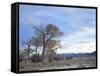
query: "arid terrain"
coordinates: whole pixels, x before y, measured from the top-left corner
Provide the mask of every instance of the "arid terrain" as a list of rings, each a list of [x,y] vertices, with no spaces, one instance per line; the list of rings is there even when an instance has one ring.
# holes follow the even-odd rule
[[[40,62],[41,63],[33,63],[32,61],[28,61],[26,64],[23,60],[23,62],[20,62],[19,68],[20,67],[19,71],[29,71],[42,70],[46,70],[59,69],[66,69],[79,68],[85,68],[96,67],[96,57],[75,57],[77,58],[73,58],[68,60],[66,59],[57,61],[49,62],[44,64]]]

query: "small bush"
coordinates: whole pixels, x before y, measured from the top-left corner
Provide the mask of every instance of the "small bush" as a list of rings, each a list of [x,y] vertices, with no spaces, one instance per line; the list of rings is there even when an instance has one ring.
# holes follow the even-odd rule
[[[34,54],[31,58],[32,61],[35,62],[42,62],[42,56],[38,54]]]

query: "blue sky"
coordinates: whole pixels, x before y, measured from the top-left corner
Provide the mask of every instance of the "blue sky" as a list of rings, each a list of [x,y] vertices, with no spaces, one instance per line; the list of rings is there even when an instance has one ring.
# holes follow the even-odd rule
[[[87,52],[91,52],[96,50],[95,44],[96,38],[95,40],[96,32],[95,34],[96,29],[95,26],[96,28],[96,23],[95,19],[96,14],[96,10],[95,9],[83,8],[66,7],[58,7],[44,6],[28,5],[20,5],[19,14],[20,15],[19,18],[19,25],[20,31],[19,29],[20,37],[20,49],[24,47],[22,44],[22,42],[29,39],[33,36],[34,36],[34,33],[32,27],[32,26],[36,25],[35,26],[42,24],[45,25],[49,24],[53,24],[60,28],[61,31],[64,32],[64,36],[63,36],[60,38],[59,38],[61,41],[62,48],[60,48],[57,50],[55,50],[59,53],[72,53]]]

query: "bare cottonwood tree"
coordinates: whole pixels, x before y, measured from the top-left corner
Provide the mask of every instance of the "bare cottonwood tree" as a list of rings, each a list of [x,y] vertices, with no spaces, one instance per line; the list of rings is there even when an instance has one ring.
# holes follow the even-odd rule
[[[42,41],[43,50],[42,54],[43,60],[43,64],[45,61],[45,56],[46,50],[45,52],[46,46],[47,44],[50,40],[55,39],[58,37],[62,36],[63,35],[63,31],[62,33],[59,28],[55,25],[51,24],[49,24],[46,26],[42,25],[38,26],[34,26],[33,28],[36,33],[37,36],[38,34]]]
[[[28,40],[23,42],[22,43],[28,47],[26,49],[27,53],[27,60],[29,60],[30,50],[32,48],[30,48],[33,42],[33,39]]]

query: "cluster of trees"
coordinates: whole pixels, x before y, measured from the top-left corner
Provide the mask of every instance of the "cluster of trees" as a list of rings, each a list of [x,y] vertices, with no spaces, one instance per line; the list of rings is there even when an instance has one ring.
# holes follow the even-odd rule
[[[33,26],[32,28],[34,32],[35,36],[34,34],[34,37],[33,37],[29,40],[23,42],[24,45],[27,45],[27,48],[23,50],[27,51],[27,55],[21,54],[23,53],[20,54],[21,58],[20,59],[24,57],[25,58],[24,56],[28,57],[27,58],[28,61],[30,59],[30,55],[32,52],[33,50],[35,53],[36,54],[32,57],[36,58],[35,57],[37,58],[37,55],[39,58],[38,50],[41,46],[42,50],[42,52],[41,57],[40,57],[43,63],[48,62],[46,61],[50,61],[51,62],[56,54],[56,51],[54,51],[58,49],[59,46],[60,48],[60,40],[56,39],[59,37],[63,35],[63,31],[62,33],[59,28],[55,25],[51,24],[49,24],[45,26],[43,25],[37,26]],[[31,48],[31,46],[34,46],[34,49]]]

